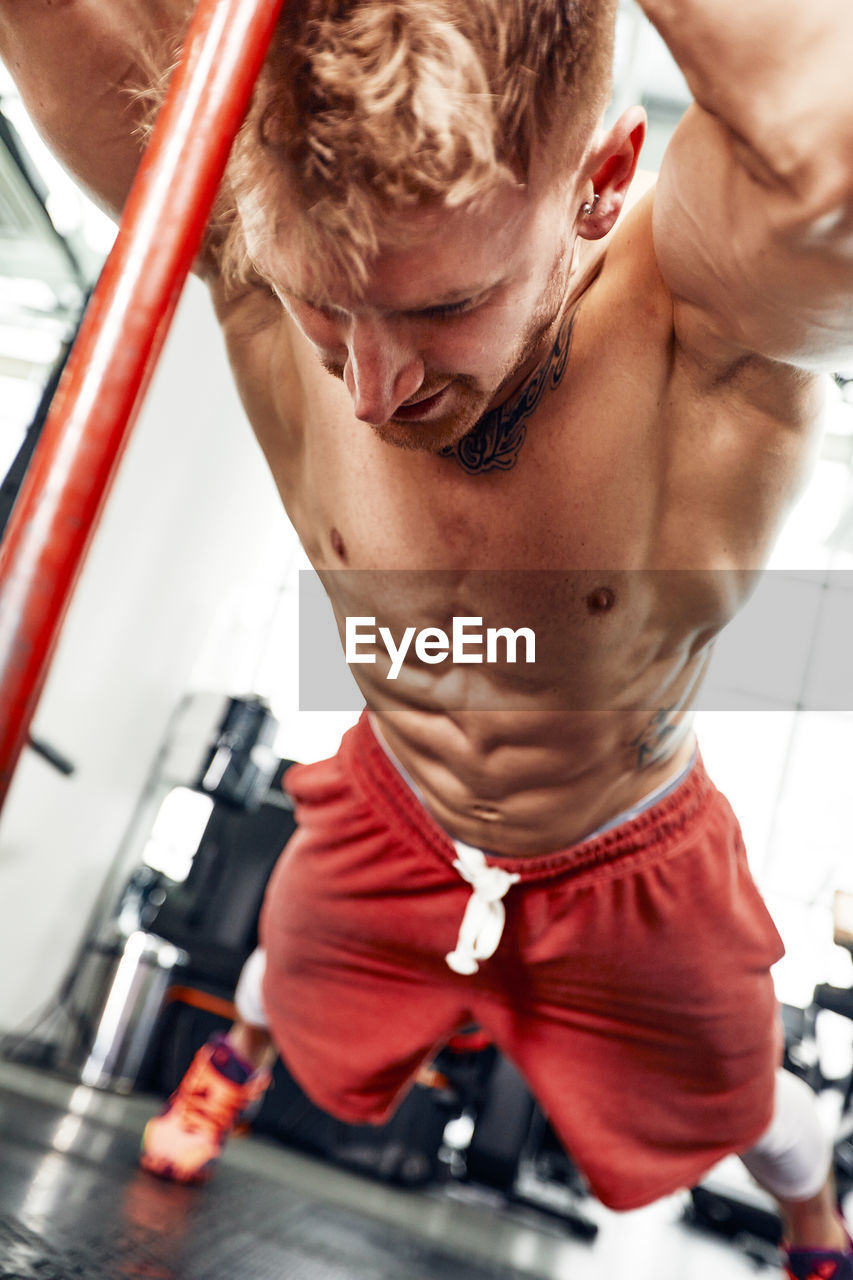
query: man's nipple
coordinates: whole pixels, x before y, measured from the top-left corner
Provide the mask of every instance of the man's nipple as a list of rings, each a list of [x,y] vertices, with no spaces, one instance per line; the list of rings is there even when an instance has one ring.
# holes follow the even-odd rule
[[[586,604],[590,614],[599,614],[611,611],[616,602],[616,595],[612,588],[604,586],[595,589],[586,596]]]

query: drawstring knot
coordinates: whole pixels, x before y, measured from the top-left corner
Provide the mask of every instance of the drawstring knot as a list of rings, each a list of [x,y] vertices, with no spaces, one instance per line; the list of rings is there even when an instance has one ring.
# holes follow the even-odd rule
[[[457,841],[455,845],[458,856],[453,865],[462,878],[472,886],[473,891],[466,906],[455,950],[445,955],[446,963],[456,973],[467,976],[476,973],[480,967],[477,961],[490,958],[496,950],[501,938],[505,922],[505,908],[503,899],[510,887],[520,879],[519,874],[506,872],[500,868],[488,865],[481,850]]]

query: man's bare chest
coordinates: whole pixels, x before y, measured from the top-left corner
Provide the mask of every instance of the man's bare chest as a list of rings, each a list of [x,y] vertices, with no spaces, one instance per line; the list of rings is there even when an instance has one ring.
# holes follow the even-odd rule
[[[295,331],[241,379],[240,361],[231,356],[252,422],[290,517],[313,564],[320,570],[394,570],[465,573],[475,571],[651,572],[663,569],[753,569],[761,565],[809,449],[786,422],[757,421],[734,394],[698,394],[688,380],[674,375],[666,309],[656,304],[638,317],[633,306],[612,314],[625,292],[598,284],[583,300],[564,380],[536,406],[514,449],[472,470],[457,459],[389,445],[354,417],[347,390],[323,370],[312,347]]]
[[[609,382],[610,399],[603,404],[576,378],[565,402],[543,409],[513,467],[471,476],[447,459],[390,449],[357,425],[349,435],[322,426],[305,444],[303,478],[294,507],[293,519],[308,554],[321,576],[343,630],[349,617],[374,618],[398,643],[411,627],[417,636],[435,629],[452,639],[455,618],[479,619],[473,631],[534,632],[537,646],[535,668],[514,664],[506,673],[513,686],[539,698],[549,696],[538,684],[559,685],[559,699],[584,706],[587,693],[595,701],[626,693],[625,672],[646,673],[653,682],[660,667],[691,660],[728,621],[746,595],[780,516],[779,503],[743,503],[743,492],[782,494],[778,448],[757,449],[751,440],[734,457],[730,443],[738,428],[726,412],[692,406],[659,412],[659,391]],[[501,679],[497,669],[475,675]]]
[[[303,432],[298,473],[280,486],[291,517],[314,564],[322,568],[435,570],[439,571],[634,568],[650,563],[660,495],[660,461],[653,404],[657,388],[644,395],[624,394],[611,378],[603,395],[596,392],[594,376],[572,371],[565,384],[536,409],[512,451],[488,453],[482,466],[463,465],[458,458],[396,448],[381,441],[367,425],[353,421],[341,386],[317,387]]]

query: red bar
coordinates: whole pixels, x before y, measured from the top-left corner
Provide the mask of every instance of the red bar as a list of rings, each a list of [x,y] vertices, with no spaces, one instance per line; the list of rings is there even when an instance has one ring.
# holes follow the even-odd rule
[[[4,800],[44,683],[63,618],[132,425],[198,247],[232,145],[284,0],[200,0],[187,36],[183,54],[127,202],[115,246],[106,263],[0,547],[0,808]]]

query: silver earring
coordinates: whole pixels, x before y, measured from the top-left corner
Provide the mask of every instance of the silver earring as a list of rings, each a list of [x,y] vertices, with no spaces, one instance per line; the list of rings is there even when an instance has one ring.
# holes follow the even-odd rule
[[[586,202],[582,205],[581,212],[584,216],[590,216],[594,211],[600,200],[600,195],[595,193],[592,202]]]

